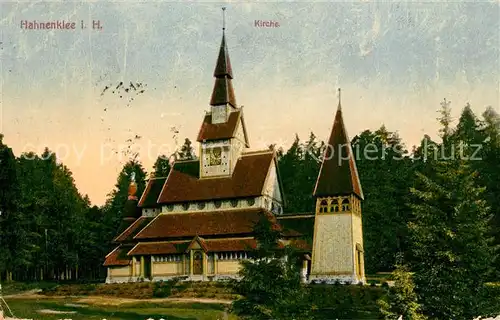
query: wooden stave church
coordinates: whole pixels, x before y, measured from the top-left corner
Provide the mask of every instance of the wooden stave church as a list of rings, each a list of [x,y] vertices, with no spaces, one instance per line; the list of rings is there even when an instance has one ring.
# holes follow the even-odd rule
[[[365,283],[361,209],[363,196],[353,153],[343,120],[340,98],[332,130],[313,194],[316,199],[315,213],[283,214],[284,198],[275,150],[247,151],[250,146],[243,115],[243,107],[237,107],[232,81],[232,71],[224,32],[214,73],[215,82],[210,102],[211,109],[204,117],[197,139],[200,145],[200,158],[196,160],[175,161],[167,177],[151,177],[140,199],[136,197],[137,187],[133,180],[130,185],[124,220],[128,227],[113,240],[118,246],[105,257],[104,265],[107,269],[106,283],[167,280],[180,277],[188,280],[201,281],[237,278],[241,260],[250,258],[251,252],[258,245],[253,236],[253,226],[262,217],[266,217],[282,234],[281,245],[290,246],[303,254],[302,273],[304,281],[328,283]]]

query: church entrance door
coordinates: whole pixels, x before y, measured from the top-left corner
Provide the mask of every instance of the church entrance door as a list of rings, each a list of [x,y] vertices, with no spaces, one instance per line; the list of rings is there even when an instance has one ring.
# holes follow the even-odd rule
[[[193,274],[198,275],[204,274],[203,273],[203,259],[202,252],[198,251],[195,251],[193,257]]]

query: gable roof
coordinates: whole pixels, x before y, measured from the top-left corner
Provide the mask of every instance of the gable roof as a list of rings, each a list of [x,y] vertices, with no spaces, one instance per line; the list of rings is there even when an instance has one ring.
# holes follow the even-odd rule
[[[149,179],[149,180],[143,193],[140,199],[138,206],[147,208],[148,207],[153,207],[157,206],[157,200],[160,193],[167,178],[165,177],[160,177],[156,178]]]
[[[170,214],[160,214],[148,225],[133,238],[137,240],[153,239],[182,238],[200,236],[214,236],[248,234],[252,233],[255,225],[263,215],[274,222],[275,226],[279,228],[275,218],[271,213],[261,208],[245,209],[205,212]]]
[[[208,200],[253,197],[262,195],[264,185],[274,154],[271,150],[266,152],[242,154],[235,166],[232,176],[227,177],[204,179],[199,179],[199,160],[186,162],[181,162],[175,163],[168,177],[158,198],[158,203],[164,204],[191,201],[204,201]]]
[[[355,157],[344,124],[340,102],[339,103],[330,137],[324,155],[323,160],[314,191],[313,195],[316,197],[354,194],[363,199],[363,195],[355,161]]]
[[[245,141],[244,141],[246,146],[249,147],[249,144],[246,131],[246,128],[243,116],[243,112],[241,109],[237,109],[229,114],[227,122],[212,124],[212,115],[209,113],[205,115],[202,125],[198,134],[197,141],[202,142],[206,140],[213,140],[230,139],[235,137],[236,135],[239,124],[241,123],[244,135]]]

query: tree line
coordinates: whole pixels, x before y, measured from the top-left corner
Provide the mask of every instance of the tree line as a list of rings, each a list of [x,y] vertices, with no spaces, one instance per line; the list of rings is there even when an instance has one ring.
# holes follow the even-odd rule
[[[408,150],[396,132],[389,131],[384,125],[375,131],[365,130],[351,140],[365,197],[362,207],[366,273],[393,270],[398,256],[403,255],[407,260],[418,255],[414,248],[416,233],[424,240],[426,232],[418,223],[433,223],[443,229],[444,240],[447,232],[458,232],[457,221],[478,233],[469,240],[480,245],[479,239],[491,238],[496,245],[500,244],[500,139],[500,117],[490,106],[478,118],[467,104],[454,127],[452,122],[449,102],[444,101],[439,109],[440,141],[434,142],[426,134],[420,144]],[[47,279],[64,280],[68,279],[103,280],[106,272],[102,265],[104,258],[114,247],[111,241],[119,231],[131,173],[135,172],[139,196],[143,192],[148,173],[138,160],[132,159],[124,165],[104,205],[100,207],[91,205],[89,198],[78,191],[70,170],[48,149],[40,155],[29,153],[15,156],[10,148],[3,143],[0,136],[0,280],[18,280],[27,281]],[[281,146],[269,145],[277,151],[279,169],[283,184],[286,202],[285,213],[313,213],[315,203],[312,194],[319,170],[325,144],[312,133],[303,141],[296,135],[292,146],[285,151]],[[149,175],[166,176],[170,169],[170,159],[191,159],[196,157],[190,139],[185,139],[184,145],[172,155],[160,155]],[[449,212],[452,207],[444,207],[451,199],[468,201],[469,205],[463,213],[444,218],[442,212]],[[483,214],[466,214],[479,207],[483,209]],[[457,241],[456,247],[466,246],[471,253],[476,250]],[[458,187],[470,188],[458,195]],[[442,242],[424,244],[438,247]],[[446,247],[442,247],[442,255],[447,255]],[[496,270],[500,270],[500,262],[496,261]]]
[[[449,102],[444,100],[440,110],[440,143],[432,142],[427,135],[420,145],[408,152],[397,135],[382,127],[375,132],[365,131],[352,140],[354,149],[365,150],[370,144],[376,157],[357,154],[359,169],[366,199],[362,211],[367,273],[385,270],[392,270],[394,286],[383,290],[382,295],[377,297],[378,312],[365,308],[370,317],[352,310],[352,306],[363,308],[367,306],[355,302],[355,296],[370,297],[374,292],[371,287],[349,286],[321,287],[301,284],[301,257],[298,262],[292,248],[288,252],[281,250],[278,244],[279,234],[265,220],[254,228],[259,245],[254,260],[244,262],[240,275],[242,279],[233,283],[241,298],[232,303],[232,311],[244,320],[319,319],[342,317],[348,314],[349,318],[382,318],[387,320],[462,319],[474,319],[480,316],[497,316],[500,311],[500,294],[498,284],[499,225],[500,147],[500,116],[491,108],[487,108],[479,120],[468,105],[464,108],[456,126],[452,127]],[[315,185],[302,176],[306,171],[318,171],[318,163],[304,156],[315,137],[312,133],[308,142],[301,144],[298,137],[290,150],[281,154],[280,169],[287,173],[283,176],[285,191],[294,194],[286,180],[303,179],[303,194],[307,196]],[[312,211],[312,207],[291,197],[287,211]],[[306,169],[290,165],[302,161]]]

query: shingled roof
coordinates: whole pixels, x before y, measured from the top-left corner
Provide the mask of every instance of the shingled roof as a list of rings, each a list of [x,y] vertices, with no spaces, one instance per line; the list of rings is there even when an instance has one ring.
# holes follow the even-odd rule
[[[241,109],[237,109],[236,111],[231,112],[228,118],[227,122],[213,124],[211,114],[206,114],[199,132],[197,139],[198,142],[202,142],[206,140],[215,140],[230,139],[235,137],[237,132],[238,125],[241,123],[244,133],[245,143],[248,148],[249,144],[246,132],[246,129],[243,117],[243,113]]]
[[[158,216],[147,226],[134,237],[134,240],[178,238],[192,238],[196,236],[225,236],[232,235],[251,234],[255,225],[263,215],[275,223],[276,228],[280,228],[273,214],[261,208],[254,209],[244,209],[220,211],[171,214],[162,214]]]
[[[363,195],[354,157],[355,157],[346,131],[342,115],[340,100],[339,103],[332,130],[324,156],[319,175],[316,184],[314,192],[315,197],[345,195],[354,194],[363,200]]]
[[[178,254],[186,252],[188,249],[188,245],[193,241],[165,241],[163,242],[142,242],[137,244],[133,249],[128,252],[128,256],[145,255],[159,255]],[[246,251],[256,249],[257,245],[257,241],[254,239],[226,239],[206,240],[200,238],[204,245],[204,250],[207,252],[223,252]]]
[[[154,207],[158,205],[157,201],[162,189],[164,184],[166,180],[166,177],[159,177],[157,178],[153,178],[149,180],[144,192],[139,202],[139,207]]]
[[[136,220],[126,229],[119,235],[115,238],[114,242],[127,242],[132,241],[134,236],[145,227],[148,223],[152,221],[153,217],[141,217]]]
[[[153,242],[139,243],[131,250],[128,253],[129,256],[140,255],[163,255],[181,253],[185,252],[190,241],[172,241],[170,242]]]
[[[164,204],[191,201],[205,201],[219,199],[228,199],[235,198],[254,197],[262,195],[264,186],[271,164],[274,159],[275,155],[273,151],[267,151],[263,152],[242,154],[236,165],[232,176],[228,177],[205,179],[199,179],[199,160],[195,161],[183,162],[175,163],[167,179],[158,199],[158,203]]]
[[[109,267],[112,266],[125,266],[129,265],[131,260],[127,255],[127,253],[130,249],[130,247],[125,247],[119,246],[106,256],[103,266]]]

